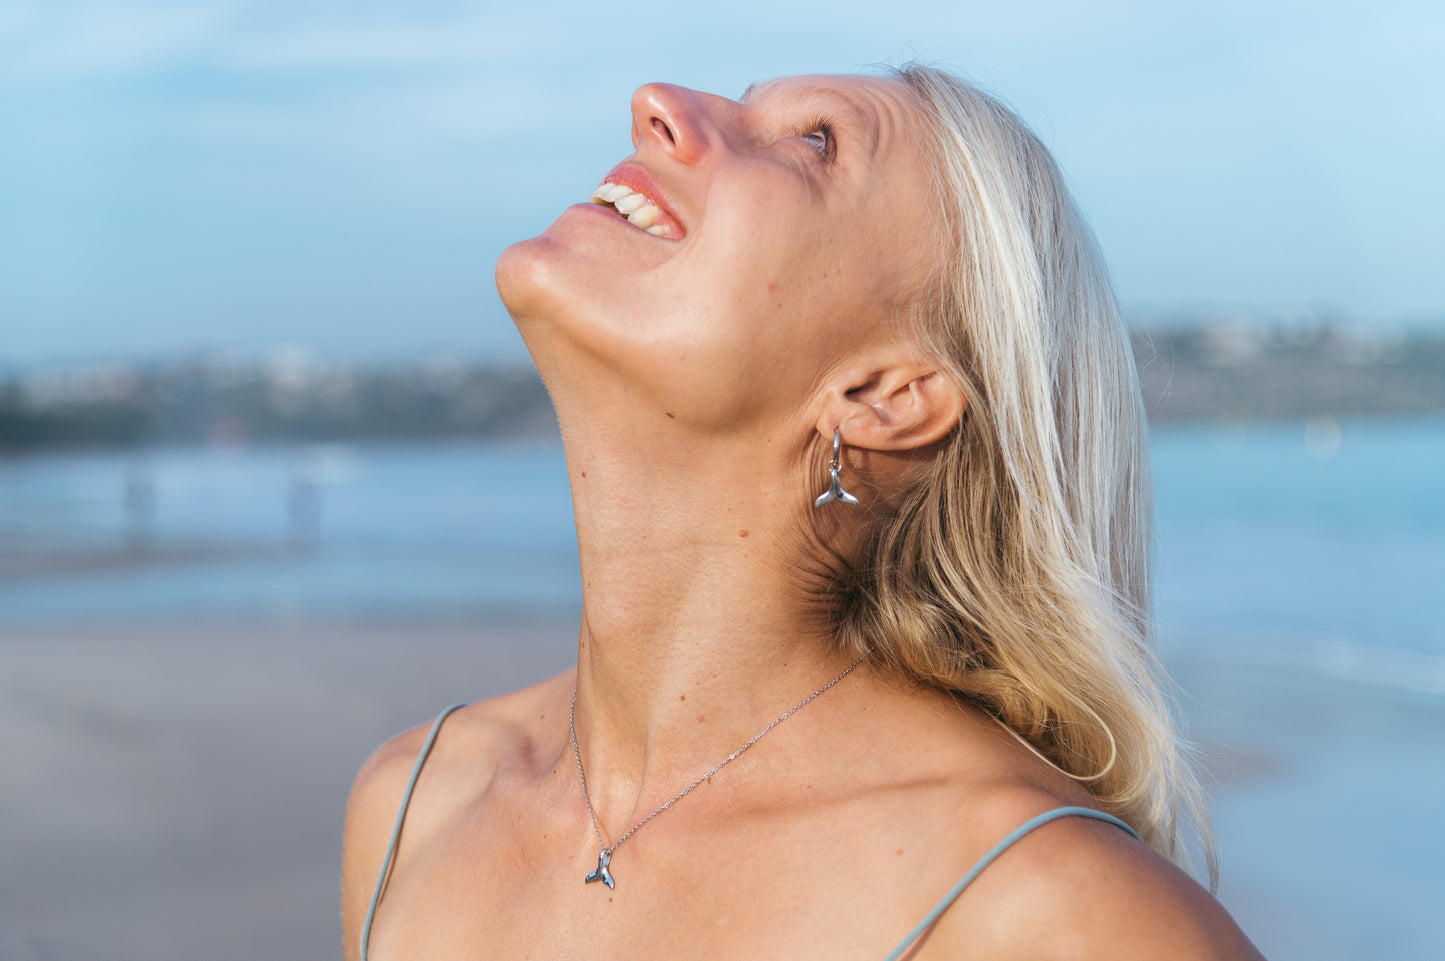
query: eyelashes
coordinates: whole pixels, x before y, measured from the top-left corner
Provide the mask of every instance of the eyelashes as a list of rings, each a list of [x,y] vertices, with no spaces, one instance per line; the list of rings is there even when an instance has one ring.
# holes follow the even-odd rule
[[[820,118],[805,126],[805,132],[799,136],[817,151],[825,162],[831,162],[836,154],[836,138],[832,122],[825,118]]]

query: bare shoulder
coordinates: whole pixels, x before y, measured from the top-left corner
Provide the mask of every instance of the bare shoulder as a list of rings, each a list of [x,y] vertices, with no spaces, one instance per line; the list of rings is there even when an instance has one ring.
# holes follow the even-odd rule
[[[446,718],[427,756],[406,814],[406,845],[425,843],[426,836],[460,804],[485,792],[492,774],[505,758],[524,749],[557,706],[558,691],[572,689],[571,671],[535,686],[457,709]],[[355,778],[347,803],[342,856],[342,919],[347,959],[357,958],[360,933],[366,909],[378,879],[406,789],[436,719],[432,718],[386,741],[367,758]]]
[[[1038,826],[1009,846],[981,871],[917,946],[916,959],[988,958],[1075,961],[1173,958],[1188,961],[1260,958],[1259,954],[1208,890],[1160,854],[1111,822],[1083,816],[1063,816]],[[997,722],[972,709],[943,707],[923,717],[928,728],[909,729],[909,741],[939,749],[917,759],[900,750],[909,771],[932,771],[931,788],[916,795],[917,804],[910,808],[909,832],[931,824],[927,857],[914,867],[917,921],[1010,834],[1039,815],[1061,808],[1101,808],[1085,788],[1042,760]]]
[[[1037,827],[1001,854],[944,916],[929,941],[941,957],[960,956],[964,948],[989,957],[1075,961],[1174,958],[1183,961],[1219,961],[1262,957],[1218,902],[1202,885],[1161,855],[1108,821],[1069,815]],[[1037,815],[1061,805],[1057,796],[1032,786],[1018,785],[991,790],[984,819],[999,839]]]

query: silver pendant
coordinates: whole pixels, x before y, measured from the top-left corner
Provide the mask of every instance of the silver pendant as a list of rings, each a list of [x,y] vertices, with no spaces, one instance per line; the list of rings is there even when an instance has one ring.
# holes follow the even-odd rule
[[[599,853],[597,868],[585,877],[584,883],[589,883],[601,881],[611,890],[615,888],[615,883],[609,869],[612,851],[607,849],[602,849]]]
[[[840,431],[835,429],[835,435],[833,441],[832,457],[829,463],[830,479],[830,488],[815,499],[814,508],[820,508],[835,501],[848,505],[859,506],[859,500],[852,494],[842,488],[840,476],[841,464],[841,436]]]
[[[814,507],[818,508],[835,501],[854,506],[859,505],[859,500],[852,494],[842,488],[839,475],[839,469],[835,467],[831,469],[831,481],[829,490],[820,495],[815,501]]]

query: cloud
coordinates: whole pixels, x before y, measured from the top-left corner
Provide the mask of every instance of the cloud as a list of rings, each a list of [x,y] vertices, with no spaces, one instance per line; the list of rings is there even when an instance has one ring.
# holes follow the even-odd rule
[[[193,56],[195,52],[213,48],[225,35],[232,13],[230,5],[217,3],[170,6],[19,2],[0,26],[0,69],[28,80],[69,79],[141,72]]]
[[[240,38],[218,53],[224,63],[248,72],[280,72],[350,70],[434,69],[445,66],[477,67],[514,59],[536,43],[522,26],[482,17],[472,17],[461,21],[379,20],[367,23],[314,21]]]
[[[542,127],[550,103],[532,88],[511,86],[489,78],[465,77],[433,80],[412,79],[375,88],[342,87],[319,96],[291,99],[282,109],[268,103],[241,101],[197,104],[184,111],[183,127],[203,139],[240,146],[269,144],[347,157],[351,161],[421,155],[451,145],[483,145],[506,141]]]
[[[191,3],[20,2],[0,11],[0,71],[27,80],[84,80],[123,76],[156,76],[182,69],[255,76],[494,67],[526,57],[544,33],[513,15],[393,13],[370,17],[347,7],[331,11],[316,2],[272,6],[199,0]]]

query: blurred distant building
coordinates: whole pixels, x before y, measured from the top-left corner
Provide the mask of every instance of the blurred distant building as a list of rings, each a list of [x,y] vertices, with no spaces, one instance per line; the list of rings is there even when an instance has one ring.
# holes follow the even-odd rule
[[[1394,327],[1369,327],[1337,321],[1323,322],[1307,316],[1287,315],[1274,322],[1231,318],[1184,327],[1154,326],[1134,329],[1132,339],[1147,408],[1152,420],[1306,418],[1318,415],[1393,414],[1445,411],[1445,335],[1407,334]]]
[[[64,447],[198,445],[233,448],[252,443],[438,439],[555,432],[555,424],[546,391],[533,370],[470,365],[455,356],[441,355],[417,364],[367,367],[316,358],[300,347],[284,346],[259,356],[218,354],[147,366],[115,364],[44,368],[0,376],[0,454]],[[1445,334],[1406,333],[1397,328],[1357,325],[1296,311],[1262,318],[1239,316],[1208,317],[1189,324],[1150,321],[1137,326],[1131,336],[1149,414],[1154,421],[1283,418],[1445,411]]]

